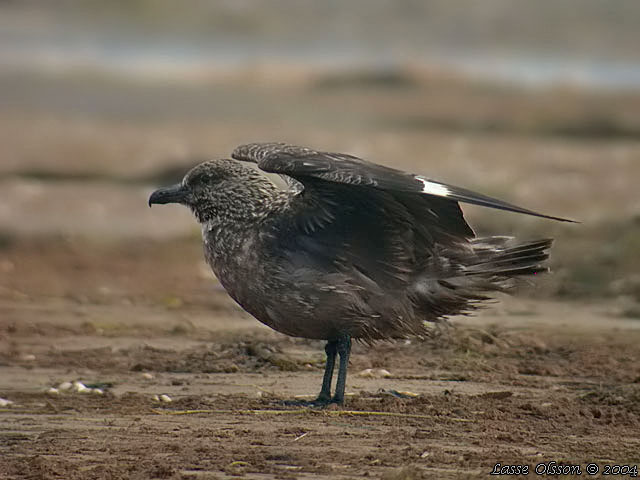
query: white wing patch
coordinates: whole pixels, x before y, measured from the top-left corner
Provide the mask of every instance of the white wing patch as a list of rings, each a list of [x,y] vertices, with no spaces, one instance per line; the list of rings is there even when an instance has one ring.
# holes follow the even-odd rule
[[[448,188],[441,184],[433,182],[425,178],[420,176],[415,177],[423,183],[423,188],[422,192],[428,194],[444,197],[448,196],[450,192]]]

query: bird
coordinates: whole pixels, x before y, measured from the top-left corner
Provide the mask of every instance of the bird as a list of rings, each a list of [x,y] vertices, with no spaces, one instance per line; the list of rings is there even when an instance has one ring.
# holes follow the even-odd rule
[[[510,290],[519,278],[549,271],[544,264],[553,240],[549,238],[520,242],[509,236],[477,237],[463,215],[460,202],[566,222],[574,220],[547,215],[456,186],[374,163],[348,154],[326,152],[284,143],[251,143],[236,147],[230,158],[207,161],[190,169],[180,183],[155,190],[147,200],[150,205],[176,203],[189,208],[201,226],[205,259],[228,294],[247,312],[274,330],[292,336],[326,341],[326,361],[320,393],[315,400],[297,403],[320,407],[344,403],[347,370],[353,340],[372,345],[379,341],[428,335],[429,326],[459,314],[470,314],[496,293]],[[278,174],[286,181],[286,188],[279,187],[248,162],[265,172]],[[335,365],[339,361],[335,392],[331,394]]]

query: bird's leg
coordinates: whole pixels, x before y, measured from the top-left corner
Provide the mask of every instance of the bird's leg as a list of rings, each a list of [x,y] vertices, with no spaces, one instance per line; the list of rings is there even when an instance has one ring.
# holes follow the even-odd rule
[[[325,368],[321,390],[315,402],[319,404],[328,403],[331,399],[331,387],[336,357],[338,349],[338,342],[329,340],[325,346],[326,360]]]
[[[326,356],[327,356],[321,390],[317,398],[311,401],[301,400],[293,400],[283,402],[287,405],[311,407],[322,407],[327,405],[332,402],[331,395],[331,387],[335,363],[338,350],[338,340],[329,340],[325,347]]]
[[[314,407],[324,407],[331,403],[342,405],[344,401],[344,395],[349,358],[351,347],[351,337],[347,334],[335,340],[328,341],[325,347],[327,357],[321,390],[317,398],[312,401],[307,401],[297,400],[283,402],[287,405]],[[338,376],[335,393],[332,399],[331,395],[331,386],[336,357],[339,353],[340,358]]]
[[[351,347],[351,339],[350,335],[345,335],[336,340],[337,347],[337,351],[340,356],[338,375],[334,397],[331,399],[331,403],[342,405],[344,401],[344,395],[346,383],[347,371]]]

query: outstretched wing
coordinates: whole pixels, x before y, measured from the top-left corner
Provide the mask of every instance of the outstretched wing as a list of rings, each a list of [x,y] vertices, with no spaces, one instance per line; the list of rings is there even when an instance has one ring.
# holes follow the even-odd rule
[[[383,188],[371,181],[385,178],[385,168],[345,155],[319,153],[308,149],[277,144],[259,144],[240,147],[231,155],[236,159],[255,162],[263,170],[292,178],[296,187],[292,192],[288,210],[290,215],[278,215],[278,222],[286,222],[273,230],[278,237],[279,255],[283,252],[292,268],[306,269],[312,263],[315,271],[344,272],[350,283],[371,292],[380,287],[403,290],[417,272],[432,258],[437,244],[454,245],[473,237],[473,232],[464,219],[456,201]]]
[[[305,147],[274,143],[240,145],[231,155],[235,159],[254,162],[264,171],[275,173],[290,179],[287,183],[298,187],[293,190],[300,200],[297,205],[296,219],[305,231],[314,230],[338,217],[345,217],[351,209],[359,216],[367,215],[372,226],[382,226],[385,221],[395,225],[398,231],[406,226],[412,230],[413,242],[428,251],[415,251],[416,255],[427,256],[434,243],[449,243],[474,236],[474,232],[464,219],[462,211],[456,201],[429,195],[421,195],[410,187],[415,180],[411,175],[345,154],[318,152]]]
[[[455,186],[432,180],[422,176],[410,174],[388,167],[372,163],[354,156],[337,153],[319,152],[309,148],[279,143],[254,143],[237,147],[232,154],[234,159],[257,163],[262,170],[292,177],[306,186],[311,178],[335,183],[370,187],[392,192],[400,192],[412,194],[425,194],[434,199],[438,198],[450,201],[434,205],[434,214],[451,214],[451,201],[467,203],[566,222],[575,222],[568,219],[539,213],[507,202]],[[449,211],[437,211],[448,207]],[[456,219],[448,218],[452,223]]]

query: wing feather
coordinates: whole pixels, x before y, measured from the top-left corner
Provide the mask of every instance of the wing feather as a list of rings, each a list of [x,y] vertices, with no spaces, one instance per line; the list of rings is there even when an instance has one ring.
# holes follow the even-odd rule
[[[330,182],[366,186],[383,190],[419,194],[487,207],[565,222],[576,222],[573,220],[541,213],[463,188],[429,179],[423,176],[406,173],[396,169],[372,163],[351,155],[316,151],[310,148],[278,143],[254,143],[240,146],[233,151],[232,157],[238,160],[254,162],[264,171],[292,177],[304,184],[306,177],[313,177]]]

